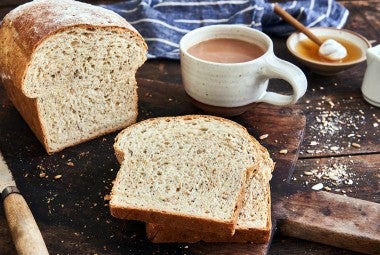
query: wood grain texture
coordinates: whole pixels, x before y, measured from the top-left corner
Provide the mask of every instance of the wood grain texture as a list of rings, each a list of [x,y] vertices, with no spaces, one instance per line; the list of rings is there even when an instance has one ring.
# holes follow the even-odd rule
[[[333,246],[352,250],[367,254],[380,254],[380,204],[343,196],[323,191],[316,192],[298,193],[289,197],[284,197],[274,205],[273,210],[275,216],[279,221],[279,226],[281,233],[285,235],[322,243]]]
[[[337,194],[356,198],[377,203],[380,203],[380,184],[379,180],[380,158],[380,154],[364,154],[360,155],[353,155],[340,157],[336,155],[329,157],[314,158],[300,159],[297,163],[294,173],[290,182],[290,184],[311,191],[313,186],[319,183],[323,184],[325,189],[329,189],[329,192]],[[337,181],[316,175],[306,175],[305,172],[309,172],[316,171],[318,174],[323,172],[330,173],[336,171],[342,171]]]
[[[92,249],[101,254],[103,246],[107,247],[107,254],[125,254],[126,249],[135,254],[154,252],[161,254],[181,254],[185,252],[189,254],[219,254],[222,250],[227,254],[247,254],[254,250],[263,254],[267,253],[268,245],[257,247],[250,244],[237,245],[233,244],[210,244],[201,243],[190,245],[184,244],[158,245],[152,244],[146,239],[144,226],[137,222],[122,221],[112,218],[104,198],[109,192],[119,166],[114,155],[112,146],[116,133],[70,148],[62,152],[49,156],[45,154],[41,146],[12,106],[5,105],[0,112],[0,116],[8,121],[0,122],[0,145],[21,191],[31,203],[30,205],[48,237],[45,242],[56,253],[60,253],[64,250],[56,243],[59,238],[66,243],[71,243],[75,251],[87,255]],[[297,106],[284,107],[273,107],[267,104],[257,104],[244,114],[232,119],[245,126],[251,134],[257,138],[263,134],[268,134],[268,138],[260,141],[268,148],[277,164],[273,181],[273,190],[278,189],[288,178],[294,168],[305,125],[305,116]],[[140,109],[139,120],[158,116],[181,115],[201,112],[192,105],[181,85],[140,79],[139,84]],[[288,154],[280,154],[279,151],[286,147]],[[87,245],[82,245],[83,240],[87,240]],[[54,179],[58,175],[63,175],[58,179]],[[95,243],[88,240],[98,240]]]
[[[113,155],[112,145],[115,134],[111,134],[67,150],[59,154],[46,157],[40,145],[11,104],[0,85],[0,146],[15,177],[17,182],[36,218],[50,250],[58,254],[205,254],[209,251],[220,254],[222,247],[225,254],[232,254],[237,250],[243,254],[254,254],[254,246],[240,247],[214,245],[209,247],[202,244],[154,245],[146,240],[143,226],[140,222],[122,221],[110,217],[104,197],[109,193],[112,181],[119,167]],[[295,164],[294,174],[287,176],[290,170],[278,171],[272,183],[274,194],[280,194],[281,189],[286,187],[289,197],[298,191],[309,192],[314,184],[321,182],[333,189],[328,192],[380,203],[379,172],[380,152],[379,127],[375,127],[380,115],[379,109],[370,105],[363,100],[360,89],[366,66],[365,62],[336,76],[325,77],[314,74],[301,65],[288,52],[285,45],[286,38],[271,36],[274,42],[274,48],[276,55],[301,67],[308,79],[309,85],[307,92],[297,105],[297,111],[289,110],[285,119],[290,121],[292,113],[306,116],[304,138],[300,148],[300,159]],[[190,104],[181,86],[182,83],[178,61],[157,59],[148,61],[138,72],[140,103],[140,120],[151,117],[199,113],[200,111]],[[358,32],[369,39],[373,45],[379,44],[380,1],[345,0],[340,2],[351,11],[345,28]],[[277,231],[268,250],[269,255],[287,254],[292,255],[357,255],[361,253],[283,235]],[[261,142],[270,148],[271,155],[276,158],[277,164],[282,167],[291,165],[287,160],[295,155],[277,153],[281,147],[294,151],[295,139],[291,134],[274,132],[269,120],[264,129],[256,124],[247,127],[257,137],[265,132],[270,135]],[[341,183],[337,186],[331,185],[329,180],[320,180],[304,175],[305,171],[324,168],[331,168],[335,164],[346,167],[353,181],[351,185]],[[6,255],[16,254],[4,216],[3,207],[0,204],[0,251]],[[341,129],[333,133],[321,134],[317,120],[325,111],[332,113],[336,120],[341,122]],[[287,84],[277,80],[270,82],[270,87],[281,92],[287,91]],[[265,115],[256,114],[250,117],[258,122],[265,121]],[[12,7],[0,7],[0,16],[3,17]],[[360,143],[360,148],[349,146],[353,142]],[[259,106],[260,111],[268,113],[267,107]],[[62,175],[61,179],[53,179],[57,175]],[[353,120],[352,125],[348,125],[347,120]],[[309,145],[316,140],[319,145]],[[300,134],[298,130],[294,128],[294,134]],[[322,150],[319,154],[311,150]],[[340,150],[330,150],[334,146]],[[15,4],[14,0],[5,2]]]
[[[19,255],[33,255],[37,254],[42,255],[48,255],[49,253],[46,246],[40,231],[37,225],[32,213],[27,204],[24,198],[20,194],[16,193],[12,193],[5,197],[4,202],[4,209],[11,235],[17,251]]]

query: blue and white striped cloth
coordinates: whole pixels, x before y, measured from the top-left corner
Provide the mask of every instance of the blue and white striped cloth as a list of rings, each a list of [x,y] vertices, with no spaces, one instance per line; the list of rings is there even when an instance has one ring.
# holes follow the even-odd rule
[[[269,34],[282,35],[286,35],[295,30],[274,13],[273,8],[273,4],[268,3],[264,0],[143,0],[126,0],[118,3],[102,5],[104,7],[112,10],[118,13],[122,16],[136,28],[144,38],[148,45],[148,58],[162,58],[179,59],[179,41],[186,33],[196,28],[203,26],[217,24],[242,24],[262,31]],[[348,10],[338,3],[333,0],[301,0],[282,3],[281,6],[289,12],[294,17],[304,24],[309,27],[317,26],[342,28],[347,20],[348,14]]]

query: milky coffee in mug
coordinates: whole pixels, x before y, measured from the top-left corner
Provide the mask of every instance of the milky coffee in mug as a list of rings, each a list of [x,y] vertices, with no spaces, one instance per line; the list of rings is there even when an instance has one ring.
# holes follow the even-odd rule
[[[222,63],[237,63],[250,61],[259,57],[263,55],[265,52],[264,50],[255,44],[240,40],[228,38],[217,38],[200,42],[190,47],[187,52],[193,56],[201,59],[207,61]]]
[[[256,102],[264,102],[276,105],[285,105],[294,104],[306,92],[307,84],[306,78],[302,71],[294,65],[278,58],[274,54],[272,41],[267,35],[255,29],[240,25],[214,25],[198,28],[188,33],[180,40],[180,54],[182,78],[185,90],[195,104],[201,108],[219,113],[227,112],[225,115],[235,115],[244,112],[247,105]],[[291,95],[267,91],[268,83],[270,78],[283,79],[291,85],[292,91]]]

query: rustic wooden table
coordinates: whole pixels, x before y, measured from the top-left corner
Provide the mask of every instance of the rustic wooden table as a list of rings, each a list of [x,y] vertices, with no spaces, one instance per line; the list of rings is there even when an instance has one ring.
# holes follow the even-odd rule
[[[111,150],[114,134],[112,134],[53,156],[47,156],[27,126],[9,101],[1,84],[0,86],[0,148],[38,222],[51,254],[197,254],[186,245],[175,246],[167,245],[152,245],[142,238],[141,224],[134,222],[118,222],[110,217],[106,203],[103,199],[110,188],[117,166]],[[367,63],[363,63],[351,69],[333,76],[326,77],[314,74],[302,67],[310,84],[306,93],[296,106],[307,120],[294,171],[287,181],[293,187],[308,190],[317,183],[323,183],[325,190],[332,193],[374,202],[380,204],[380,110],[364,101],[360,89]],[[138,92],[145,97],[151,97],[150,89],[154,88],[158,96],[166,94],[170,88],[182,95],[179,62],[161,59],[147,61],[137,74],[139,84],[143,91]],[[351,11],[345,28],[361,33],[374,45],[380,44],[380,0],[371,1],[340,1]],[[273,238],[268,254],[359,254],[354,252],[322,244],[284,236],[278,230]],[[164,106],[157,106],[160,102],[154,96],[140,106],[140,118],[155,116],[176,114],[178,110],[170,108],[170,102],[166,102]],[[0,205],[0,254],[16,254],[4,217],[2,205]],[[300,64],[286,51],[285,43],[286,38],[273,37],[276,56]],[[26,1],[0,1],[0,19],[15,6]],[[97,176],[74,169],[76,165],[95,169],[106,168],[108,173],[97,171]],[[176,102],[182,114],[195,112],[194,108],[188,108],[188,103]],[[124,238],[125,246],[117,242],[116,238]],[[323,173],[337,176],[328,178],[320,177]],[[75,197],[76,194],[92,194],[87,197]],[[64,175],[60,181],[53,178],[58,174]],[[282,89],[278,84],[274,84],[275,89]],[[86,1],[95,3],[108,1]],[[279,151],[271,151],[272,156]],[[89,157],[98,153],[103,155]]]

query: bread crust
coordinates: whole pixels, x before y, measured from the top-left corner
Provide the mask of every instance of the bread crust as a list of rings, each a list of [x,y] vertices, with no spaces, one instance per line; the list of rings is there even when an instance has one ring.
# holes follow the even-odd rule
[[[113,216],[118,218],[136,220],[158,224],[170,228],[174,228],[180,226],[184,228],[204,232],[209,232],[226,237],[230,237],[234,234],[237,220],[240,210],[241,210],[245,192],[245,183],[259,168],[259,161],[257,160],[254,164],[246,169],[246,175],[239,192],[239,195],[234,213],[233,219],[229,221],[218,221],[199,217],[195,217],[191,215],[179,214],[164,214],[160,211],[141,209],[143,208],[121,207],[113,203],[113,191],[111,192],[110,211]],[[203,118],[210,120],[217,120],[223,123],[227,122],[241,130],[249,141],[254,144],[259,151],[260,157],[266,152],[266,156],[270,157],[265,148],[261,146],[261,144],[248,133],[247,129],[233,121],[219,117],[206,115],[183,115],[185,116],[169,117],[161,117],[153,118],[131,125],[119,133],[115,139],[114,149],[116,157],[121,164],[126,159],[127,155],[118,141],[127,133],[134,129],[138,125],[143,125],[148,126],[153,123],[160,121],[169,121],[174,118],[188,120]],[[118,175],[114,183],[119,183]]]
[[[40,95],[28,90],[25,86],[25,79],[27,71],[34,57],[36,50],[44,41],[57,34],[78,28],[91,29],[101,29],[113,31],[119,33],[129,33],[140,42],[140,47],[146,52],[147,46],[144,40],[141,36],[124,18],[113,12],[97,6],[70,0],[40,0],[30,2],[20,6],[13,10],[5,16],[0,26],[0,75],[5,88],[9,97],[14,105],[50,155],[63,149],[123,128],[136,121],[138,112],[137,99],[137,91],[134,96],[134,118],[126,123],[117,127],[112,127],[108,130],[96,133],[90,138],[79,139],[72,143],[61,148],[55,149],[49,147],[46,136],[46,132],[41,122],[41,115],[38,104]]]
[[[179,229],[177,228],[171,228],[165,225],[161,225],[150,223],[146,223],[146,231],[147,237],[151,242],[156,243],[194,243],[202,241],[206,242],[233,243],[251,243],[260,244],[267,243],[270,239],[271,235],[272,223],[270,214],[271,212],[269,208],[267,214],[269,215],[266,227],[264,228],[251,228],[238,226],[235,228],[235,232],[233,236],[223,235],[223,233],[217,232],[213,229],[204,232],[198,231],[189,230],[184,228]],[[270,196],[268,202],[270,205]]]
[[[181,226],[181,228],[175,227],[168,227],[168,225],[161,225],[148,222],[146,224],[146,233],[149,240],[154,243],[195,243],[200,241],[209,242],[218,242],[222,243],[226,242],[237,243],[250,243],[261,244],[266,243],[270,240],[272,227],[271,212],[271,197],[270,194],[267,198],[267,210],[266,214],[268,215],[266,225],[264,228],[253,228],[237,225],[233,236],[225,235],[210,228],[211,231],[195,231],[187,229]],[[270,186],[269,183],[265,186],[269,195],[270,193]]]
[[[266,243],[270,240],[272,227],[271,212],[271,200],[269,179],[270,181],[272,173],[275,164],[271,158],[266,148],[264,147],[245,130],[254,143],[258,151],[258,153],[255,166],[253,166],[254,170],[247,181],[247,188],[257,172],[259,172],[262,177],[262,184],[267,195],[266,200],[266,225],[263,227],[252,227],[242,224],[235,225],[235,233],[231,236],[212,228],[201,230],[200,229],[194,230],[194,228],[186,228],[186,226],[181,224],[173,224],[170,221],[166,224],[156,224],[155,221],[146,220],[146,233],[149,240],[154,243],[195,243],[200,241],[209,242],[221,242],[244,243],[252,243],[261,244]],[[120,163],[123,159],[122,149],[116,146],[115,149],[118,149]],[[189,118],[206,117],[203,115],[193,115],[189,116],[183,116],[183,118]],[[228,121],[230,120],[212,116],[206,116],[207,118],[217,118],[222,121]],[[242,127],[235,122],[231,122],[233,124]]]
[[[77,27],[81,27],[86,29],[99,28],[115,30],[120,29],[124,30],[133,34],[140,40],[142,46],[146,50],[147,46],[140,34],[125,19],[113,12],[100,7],[75,1],[67,0],[62,0],[58,1],[52,0],[46,0],[42,1],[33,1],[20,6],[13,10],[4,17],[0,29],[0,38],[2,38],[2,48],[5,53],[0,68],[3,79],[3,82],[9,80],[6,78],[12,78],[12,85],[18,88],[28,96],[28,92],[23,89],[23,80],[26,72],[36,48],[45,40],[54,34]]]
[[[200,118],[204,118],[212,120],[217,120],[221,122],[226,122],[239,128],[245,133],[247,137],[260,151],[266,155],[265,157],[268,159],[269,155],[266,149],[255,139],[251,136],[246,128],[242,126],[235,122],[228,119],[216,116],[200,114],[193,114],[191,115],[187,115],[172,117],[173,116],[157,117],[144,120],[144,123],[155,122],[161,120],[165,121],[170,120],[173,118],[181,118],[185,120],[188,120]],[[119,133],[115,138],[114,148],[116,157],[119,163],[121,164],[121,163],[125,158],[125,154],[122,147],[121,148],[117,142],[124,134],[125,133],[129,132],[129,130],[134,128],[137,125],[141,125],[141,122],[137,123],[135,123],[126,128]],[[273,161],[272,163],[269,164],[273,164]]]
[[[110,209],[111,215],[117,218],[124,219],[137,220],[147,222],[155,222],[156,224],[168,226],[171,228],[180,225],[188,229],[192,229],[196,228],[197,231],[206,232],[214,232],[219,233],[226,236],[231,236],[235,233],[235,229],[237,218],[229,221],[216,221],[215,219],[211,219],[182,214],[169,214],[167,213],[163,214],[162,212],[153,210],[149,211],[144,210],[139,208],[128,208],[128,211],[124,208],[119,207],[111,205]]]

